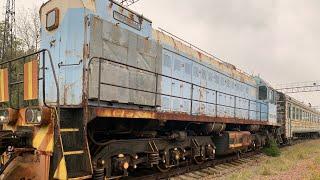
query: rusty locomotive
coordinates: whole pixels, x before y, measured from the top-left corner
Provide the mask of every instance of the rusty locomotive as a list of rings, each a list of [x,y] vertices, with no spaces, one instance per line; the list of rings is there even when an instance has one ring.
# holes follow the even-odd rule
[[[0,63],[0,121],[1,125],[0,138],[1,162],[0,179],[88,179],[121,178],[140,168],[155,168],[164,172],[187,161],[199,164],[221,155],[244,152],[261,148],[271,139],[275,139],[279,143],[288,143],[296,137],[318,136],[320,131],[319,112],[275,90],[261,78],[248,75],[235,67],[201,50],[189,45],[184,41],[166,32],[153,29],[151,20],[111,0],[50,0],[40,8],[41,28],[41,51],[29,55]],[[15,66],[23,67],[19,73]]]

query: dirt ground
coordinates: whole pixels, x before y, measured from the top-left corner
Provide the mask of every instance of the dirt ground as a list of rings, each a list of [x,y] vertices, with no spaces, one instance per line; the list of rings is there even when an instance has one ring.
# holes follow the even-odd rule
[[[320,140],[311,140],[293,146],[282,148],[280,157],[265,157],[260,161],[249,166],[245,167],[241,170],[233,173],[220,179],[246,179],[263,180],[267,179],[274,180],[302,180],[306,179],[315,180],[320,180]]]

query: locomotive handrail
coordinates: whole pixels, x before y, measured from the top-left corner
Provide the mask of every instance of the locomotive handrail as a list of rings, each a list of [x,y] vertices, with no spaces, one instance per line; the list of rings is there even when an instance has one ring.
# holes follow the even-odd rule
[[[250,119],[250,112],[254,112],[259,113],[259,120],[263,120],[261,115],[266,114],[266,118],[267,120],[269,115],[267,109],[266,112],[262,112],[262,105],[266,105],[268,108],[268,104],[264,102],[260,102],[256,100],[252,100],[247,98],[242,97],[223,92],[206,87],[201,86],[193,83],[166,75],[155,72],[137,67],[116,61],[101,57],[91,57],[88,62],[87,68],[88,72],[88,76],[89,78],[90,68],[93,60],[98,60],[99,65],[98,68],[98,106],[100,106],[101,96],[101,84],[116,87],[143,92],[149,93],[157,95],[163,95],[182,99],[189,100],[191,101],[191,105],[190,110],[192,115],[192,102],[197,101],[195,102],[200,102],[215,105],[216,107],[215,111],[216,115],[217,118],[218,116],[218,106],[226,107],[230,108],[234,108],[235,112],[234,113],[234,117],[236,117],[236,110],[244,110],[248,111],[248,119]],[[102,61],[105,61],[121,65],[141,71],[143,71],[152,74],[156,77],[156,88],[155,92],[146,90],[128,87],[123,86],[109,83],[101,82],[101,73],[102,69],[101,64]],[[193,90],[191,90],[191,98],[188,98],[160,93],[158,91],[157,84],[158,80],[158,76],[164,77],[179,81],[191,85],[191,89],[194,89],[194,87],[198,87],[215,92],[215,103],[210,102],[206,101],[197,100],[193,99]],[[232,106],[221,104],[218,103],[218,93],[234,97],[234,106]],[[245,108],[237,107],[236,99],[242,99],[248,101],[248,105],[249,103],[248,109]],[[250,103],[252,102],[256,103],[256,106],[259,105],[259,110],[251,110]],[[155,98],[155,108],[157,105],[157,98]],[[89,90],[88,88],[87,91]]]
[[[42,85],[43,99],[43,103],[46,107],[51,108],[53,108],[46,103],[45,86],[46,88],[45,80],[46,66],[45,68],[46,62],[45,54],[47,51],[49,58],[50,62],[50,66],[51,66],[54,79],[55,83],[57,96],[57,100],[56,100],[58,112],[59,112],[60,108],[60,94],[57,76],[55,70],[52,58],[51,53],[48,49],[43,49],[36,52],[31,53],[26,55],[3,62],[0,62],[0,66],[7,64],[9,64],[13,62],[21,60],[25,60],[25,58],[35,55],[40,55],[42,52],[42,78],[37,79],[39,80],[43,80]],[[23,81],[19,81],[14,83],[13,84],[18,84],[23,83]],[[9,68],[11,68],[10,66]],[[9,82],[11,83],[10,81]]]

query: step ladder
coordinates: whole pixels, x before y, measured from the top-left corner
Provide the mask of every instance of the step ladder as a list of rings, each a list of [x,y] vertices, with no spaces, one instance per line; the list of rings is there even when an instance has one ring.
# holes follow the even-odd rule
[[[67,108],[61,108],[60,113],[60,130],[62,149],[66,167],[68,179],[87,179],[91,178],[92,173],[92,169],[88,144],[86,138],[86,134],[83,121],[83,109]]]

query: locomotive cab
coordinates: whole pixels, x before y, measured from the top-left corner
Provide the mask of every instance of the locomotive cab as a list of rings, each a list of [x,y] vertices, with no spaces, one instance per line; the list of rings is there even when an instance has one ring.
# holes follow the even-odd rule
[[[270,85],[265,81],[259,77],[255,77],[256,83],[257,81],[258,91],[258,100],[267,104],[268,105],[261,108],[265,108],[266,112],[268,112],[264,118],[269,121],[269,123],[276,125],[278,124],[277,119],[277,110],[276,93],[275,89],[273,89],[271,85]]]

